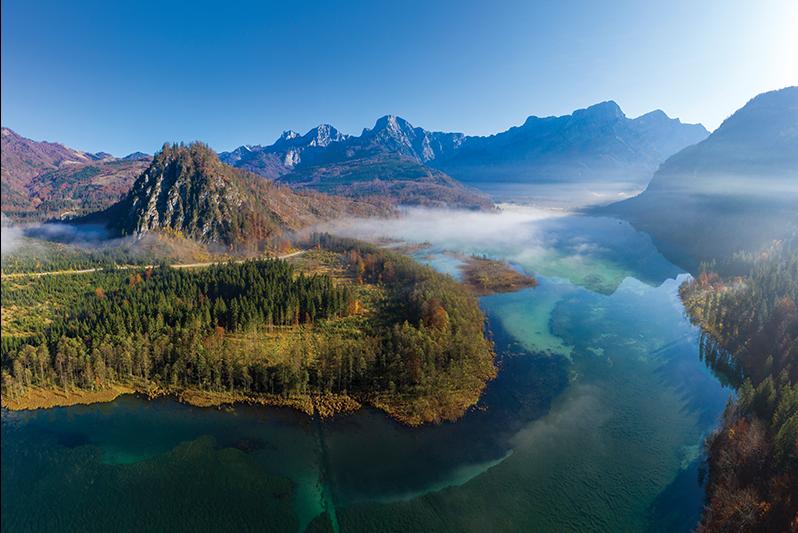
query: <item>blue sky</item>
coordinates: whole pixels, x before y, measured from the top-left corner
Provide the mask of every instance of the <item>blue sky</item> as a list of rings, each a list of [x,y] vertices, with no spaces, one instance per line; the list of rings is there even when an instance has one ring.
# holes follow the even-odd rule
[[[798,4],[795,0],[503,1],[404,1],[165,2],[123,2],[2,0],[2,123],[33,139],[58,141],[76,148],[122,155],[137,150],[153,152],[165,141],[203,140],[220,151],[244,144],[270,144],[285,128],[303,131],[325,121],[348,133],[358,133],[386,113],[398,114],[425,128],[487,135],[521,123],[529,115],[559,115],[604,100],[615,99],[630,117],[658,108],[689,122],[703,122],[710,130],[757,93],[798,83]]]

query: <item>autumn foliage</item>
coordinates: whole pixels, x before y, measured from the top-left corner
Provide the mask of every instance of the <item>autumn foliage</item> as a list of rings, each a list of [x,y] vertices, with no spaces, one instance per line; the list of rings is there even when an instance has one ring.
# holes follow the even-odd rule
[[[798,256],[792,247],[786,246],[760,258],[747,278],[722,281],[716,274],[705,273],[681,288],[681,295],[693,320],[702,327],[701,354],[707,364],[730,379],[738,388],[737,400],[727,406],[721,427],[707,442],[708,460],[707,507],[698,530],[702,532],[721,531],[798,531],[798,305]]]

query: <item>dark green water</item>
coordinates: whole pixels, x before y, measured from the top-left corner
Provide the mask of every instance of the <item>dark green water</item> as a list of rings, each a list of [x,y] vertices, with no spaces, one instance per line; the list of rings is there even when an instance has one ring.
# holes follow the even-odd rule
[[[500,371],[477,406],[457,423],[408,430],[372,409],[321,423],[285,409],[242,407],[226,410],[192,408],[166,399],[148,401],[127,395],[110,404],[2,414],[2,531],[205,531],[296,531],[300,530],[383,531],[687,531],[695,525],[703,500],[698,478],[701,440],[714,426],[729,394],[697,358],[696,331],[685,318],[676,292],[683,275],[654,249],[648,237],[615,220],[521,212],[486,220],[483,215],[424,214],[372,230],[401,239],[433,242],[418,257],[446,271],[455,266],[443,249],[500,256],[539,276],[540,287],[481,299],[496,344]]]

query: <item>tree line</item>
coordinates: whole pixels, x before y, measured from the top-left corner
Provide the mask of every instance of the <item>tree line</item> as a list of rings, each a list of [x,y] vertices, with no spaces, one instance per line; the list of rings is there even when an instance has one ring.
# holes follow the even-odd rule
[[[732,528],[748,531],[787,531],[798,527],[798,306],[798,251],[793,244],[786,243],[757,258],[748,276],[724,279],[711,272],[705,272],[681,288],[682,297],[693,320],[703,328],[699,351],[704,360],[737,387],[737,399],[727,406],[721,427],[708,441],[708,504],[699,530],[716,531]]]

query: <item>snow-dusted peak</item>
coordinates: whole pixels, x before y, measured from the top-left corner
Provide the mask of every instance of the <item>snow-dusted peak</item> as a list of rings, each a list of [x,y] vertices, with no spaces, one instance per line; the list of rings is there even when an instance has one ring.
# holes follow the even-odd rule
[[[292,140],[300,137],[300,134],[298,132],[291,130],[285,130],[281,135],[279,139],[283,141]]]

